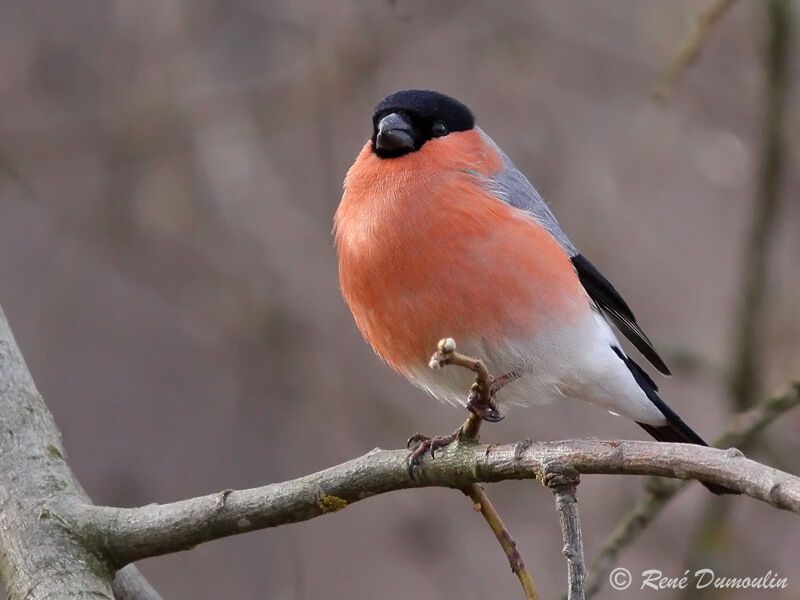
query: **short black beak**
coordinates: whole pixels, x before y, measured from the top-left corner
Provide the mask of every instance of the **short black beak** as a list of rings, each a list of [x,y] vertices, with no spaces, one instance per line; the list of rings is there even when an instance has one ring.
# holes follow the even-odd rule
[[[414,146],[414,140],[412,136],[412,126],[402,116],[396,113],[391,113],[381,119],[378,125],[378,131],[375,142],[376,149],[394,153],[401,151],[406,151],[413,150]]]

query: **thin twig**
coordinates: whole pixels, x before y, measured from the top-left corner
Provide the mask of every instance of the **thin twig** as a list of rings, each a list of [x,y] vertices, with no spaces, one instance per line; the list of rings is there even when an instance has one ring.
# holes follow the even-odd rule
[[[787,390],[776,394],[760,403],[751,409],[734,416],[723,434],[715,440],[714,446],[723,448],[727,447],[747,445],[767,426],[782,415],[800,404],[800,381],[791,383]]]
[[[432,356],[429,363],[429,368],[436,369],[451,365],[460,366],[476,373],[476,380],[472,387],[471,394],[475,394],[479,406],[488,410],[495,404],[492,395],[492,384],[494,379],[481,359],[469,357],[456,351],[456,341],[452,338],[444,338],[437,343],[437,350]],[[482,420],[476,412],[472,411],[459,431],[459,438],[469,440],[478,440]]]
[[[436,369],[449,365],[460,366],[476,373],[476,384],[480,393],[480,399],[488,405],[491,401],[491,384],[494,379],[481,359],[467,356],[456,351],[457,347],[454,338],[442,338],[437,345],[437,350],[432,356],[429,364],[430,368]]]
[[[516,544],[508,530],[503,523],[499,514],[496,510],[480,484],[473,484],[462,490],[472,501],[475,509],[480,512],[492,530],[505,553],[512,571],[519,579],[527,600],[539,600],[539,596],[531,575],[525,564],[522,556],[518,550]]]
[[[510,533],[503,523],[499,514],[480,485],[475,482],[461,490],[471,499],[475,508],[480,512],[495,535],[507,557],[512,571],[519,578],[526,600],[540,600],[533,579]],[[494,379],[482,360],[466,356],[456,351],[456,342],[451,338],[444,338],[438,342],[436,351],[431,358],[429,365],[432,369],[453,365],[468,369],[476,373],[476,380],[472,390],[482,407],[491,407],[494,402],[492,396],[492,386]],[[475,411],[471,411],[467,419],[458,431],[458,439],[478,442],[482,420]]]
[[[680,481],[649,478],[646,485],[648,491],[647,495],[625,514],[606,540],[591,566],[586,589],[586,597],[591,598],[603,587],[622,550],[634,542],[640,533],[644,530],[658,517],[669,502],[686,485]],[[723,434],[713,444],[719,447],[733,447],[748,444],[766,427],[780,416],[800,404],[800,382],[794,382],[785,392],[779,393],[763,401],[751,409],[734,417]]]
[[[567,600],[584,600],[584,585],[586,573],[584,560],[582,536],[577,504],[577,487],[579,483],[579,474],[575,469],[567,468],[549,469],[545,474],[545,484],[554,492],[556,508],[558,512],[564,545],[562,551],[567,561],[568,581]]]
[[[701,13],[697,16],[695,25],[681,47],[678,53],[665,71],[661,75],[653,93],[654,97],[661,102],[667,100],[677,79],[683,71],[696,61],[715,24],[728,8],[733,4],[734,0],[713,0],[711,4]]]

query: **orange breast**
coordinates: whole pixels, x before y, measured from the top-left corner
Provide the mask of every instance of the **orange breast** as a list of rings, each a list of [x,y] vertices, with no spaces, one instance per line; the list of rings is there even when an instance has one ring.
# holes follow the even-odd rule
[[[341,289],[363,335],[379,355],[401,372],[426,364],[439,338],[450,336],[460,340],[479,340],[491,346],[544,333],[585,314],[590,304],[566,252],[547,232],[525,213],[498,200],[482,189],[476,177],[497,171],[503,163],[495,151],[486,145],[476,131],[454,133],[428,142],[418,151],[397,159],[381,160],[373,154],[368,143],[347,175],[345,192],[335,218]]]

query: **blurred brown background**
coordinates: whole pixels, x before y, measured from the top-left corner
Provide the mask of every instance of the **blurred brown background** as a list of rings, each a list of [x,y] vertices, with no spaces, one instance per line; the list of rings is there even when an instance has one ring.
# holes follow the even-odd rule
[[[413,431],[448,432],[465,416],[424,396],[379,362],[361,339],[338,291],[331,225],[346,170],[370,132],[371,107],[387,93],[410,86],[444,90],[472,106],[480,124],[534,181],[576,244],[620,288],[663,355],[700,355],[712,366],[659,381],[666,399],[700,432],[713,439],[727,424],[731,404],[718,373],[729,363],[744,246],[756,189],[764,88],[765,2],[742,0],[720,21],[698,63],[680,80],[668,105],[654,104],[650,91],[706,2],[649,0],[458,2],[283,2],[184,0],[96,1],[1,0],[0,10],[0,299],[39,386],[62,428],[72,467],[97,503],[134,505],[283,480],[344,461],[377,446],[398,448]],[[406,599],[519,597],[518,585],[490,533],[459,492],[422,489],[374,498],[322,519],[216,542],[139,565],[164,598]],[[795,47],[787,132],[790,147],[779,224],[774,235],[763,353],[766,393],[800,375],[800,171],[797,164],[799,57]],[[770,569],[790,578],[790,590],[760,593],[765,598],[798,598],[800,586],[796,517],[744,498],[734,501],[732,527],[711,567],[728,576],[760,575]],[[530,482],[492,486],[492,492],[523,552],[544,598],[563,592],[566,575],[552,494]],[[515,410],[502,424],[485,428],[486,442],[592,436],[644,439],[638,427],[581,404]],[[653,567],[679,577],[709,494],[694,484],[619,561],[634,572]],[[587,557],[590,561],[618,517],[643,492],[637,477],[585,477],[580,493]],[[772,428],[756,457],[796,473],[800,468],[800,414],[794,411]],[[630,592],[627,597],[669,598],[670,592]],[[611,599],[623,594],[606,588],[599,597]],[[752,598],[752,591],[716,597]]]

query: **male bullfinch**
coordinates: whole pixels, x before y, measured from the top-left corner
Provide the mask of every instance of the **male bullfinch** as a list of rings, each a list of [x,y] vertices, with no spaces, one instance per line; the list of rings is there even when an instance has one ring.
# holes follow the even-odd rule
[[[409,380],[441,400],[464,406],[472,377],[466,369],[429,369],[429,358],[440,337],[453,337],[465,354],[484,359],[490,373],[515,379],[503,388],[500,400],[520,404],[546,403],[565,397],[580,398],[635,421],[657,440],[707,445],[659,396],[654,381],[622,350],[609,321],[664,375],[671,374],[617,290],[572,244],[535,188],[487,134],[477,127],[472,112],[462,103],[437,91],[407,90],[392,94],[378,104],[373,115],[373,134],[346,175],[343,197],[334,218],[341,290],[361,332],[378,355]],[[711,484],[706,486],[717,494],[731,491]]]

